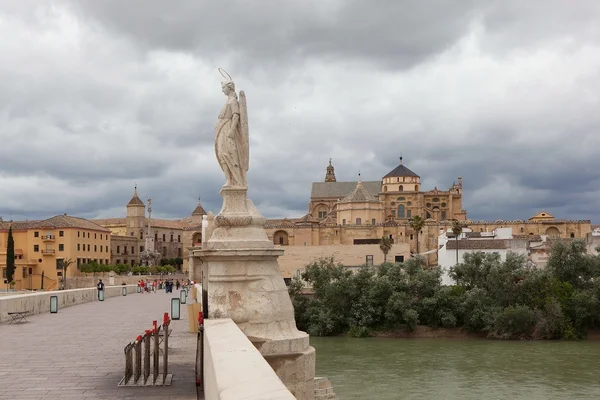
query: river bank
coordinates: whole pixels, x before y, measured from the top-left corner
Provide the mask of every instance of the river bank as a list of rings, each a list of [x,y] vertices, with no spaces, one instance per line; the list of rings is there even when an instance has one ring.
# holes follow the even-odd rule
[[[479,333],[475,333],[469,332],[465,329],[460,327],[454,328],[433,328],[428,326],[420,325],[413,332],[402,328],[392,330],[380,331],[374,331],[370,337],[387,338],[423,339],[482,339],[487,340],[487,334],[483,332]],[[586,340],[596,341],[600,340],[600,329],[596,329],[592,330],[588,330]],[[488,339],[491,340],[498,340],[496,339]]]

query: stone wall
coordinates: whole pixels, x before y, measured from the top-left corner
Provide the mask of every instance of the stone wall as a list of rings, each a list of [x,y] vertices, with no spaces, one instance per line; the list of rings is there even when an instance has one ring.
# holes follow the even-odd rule
[[[35,314],[46,313],[50,311],[50,296],[57,296],[59,313],[61,308],[80,304],[93,301],[97,301],[97,291],[95,287],[91,288],[44,292],[40,292],[10,296],[4,296],[0,297],[0,322],[8,321],[11,319],[7,312],[28,311],[28,315]],[[105,286],[105,298],[121,296],[123,286]],[[137,285],[127,285],[127,295],[136,294]]]
[[[71,277],[67,278],[66,287],[68,289],[88,288],[95,287],[99,280],[102,279],[105,285],[122,285],[123,282],[127,285],[137,285],[137,282],[141,279],[152,281],[156,279],[161,279],[161,275],[160,274],[154,275],[134,275],[130,276],[126,275],[116,275],[112,277],[106,272],[103,277],[101,274],[95,276],[79,277]],[[178,278],[180,282],[187,281],[187,276],[182,274],[174,274],[168,275],[162,274],[162,280],[171,279],[175,282]]]
[[[260,353],[231,319],[211,319],[205,320],[204,339],[204,395],[206,400],[235,400],[243,398],[269,400],[291,400],[296,399],[278,377]]]

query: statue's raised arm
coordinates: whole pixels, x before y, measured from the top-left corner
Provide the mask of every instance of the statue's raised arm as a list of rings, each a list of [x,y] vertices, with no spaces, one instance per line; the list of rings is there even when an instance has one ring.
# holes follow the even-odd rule
[[[216,135],[215,140],[215,151],[218,162],[225,175],[226,181],[224,187],[231,188],[247,188],[247,182],[246,173],[249,167],[249,145],[248,118],[246,100],[244,92],[240,92],[241,101],[239,101],[235,91],[235,85],[229,74],[220,69],[221,74],[229,80],[222,82],[222,91],[227,96],[227,100],[219,115],[215,131]]]

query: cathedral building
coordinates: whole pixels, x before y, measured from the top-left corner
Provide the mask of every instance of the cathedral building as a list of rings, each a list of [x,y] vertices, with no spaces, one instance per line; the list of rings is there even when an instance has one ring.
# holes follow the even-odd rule
[[[560,220],[543,211],[527,220],[472,221],[468,219],[462,202],[463,180],[460,176],[446,190],[434,189],[423,190],[419,175],[408,168],[400,157],[400,164],[377,181],[365,181],[337,182],[331,159],[327,167],[324,182],[313,182],[307,215],[296,219],[290,218],[267,220],[266,231],[276,245],[287,246],[343,246],[354,254],[358,249],[350,246],[378,244],[382,237],[389,237],[397,244],[405,244],[409,251],[394,256],[390,261],[400,261],[417,253],[426,256],[430,264],[437,264],[438,236],[450,229],[454,221],[459,221],[475,232],[492,232],[498,228],[511,228],[515,237],[533,237],[537,235],[565,238],[584,238],[591,230],[591,221]],[[426,225],[417,233],[410,225],[411,219],[417,216],[422,217]],[[371,254],[373,250],[364,248]]]

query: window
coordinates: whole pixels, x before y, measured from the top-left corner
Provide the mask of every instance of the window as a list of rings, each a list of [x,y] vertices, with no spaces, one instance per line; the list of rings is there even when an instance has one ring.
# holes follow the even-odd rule
[[[134,235],[133,231],[132,233],[131,231],[130,236],[133,237]]]
[[[158,233],[155,233],[155,241],[158,241]]]
[[[178,235],[178,240],[176,241],[181,242],[181,235]]]
[[[396,255],[395,258],[395,262],[398,263],[403,263],[404,261],[404,256],[400,255]]]
[[[327,211],[318,211],[318,219],[322,219],[326,218],[327,214]]]
[[[139,249],[140,253],[144,251],[144,246],[140,246],[140,251]]]
[[[28,269],[27,267],[23,267],[22,270],[22,274],[23,278],[26,278],[28,275]]]
[[[39,252],[39,245],[34,245],[34,250],[32,251],[36,252]]]
[[[426,219],[430,219],[431,218],[431,214],[428,212],[426,212]]]
[[[391,210],[392,217],[393,215],[395,218],[396,214],[396,210]]]
[[[369,266],[373,266],[373,255],[367,255],[366,258],[366,265]]]
[[[162,238],[163,243],[165,240],[166,242],[166,234],[163,233]]]
[[[520,229],[521,234],[522,233],[524,232],[524,228],[522,226]]]
[[[165,246],[163,246],[162,251],[162,255],[165,256],[166,256],[167,251],[167,247]]]
[[[441,218],[442,220],[446,220],[446,211],[442,211],[441,214]]]
[[[78,239],[80,237],[80,233],[82,232],[78,231],[77,234],[78,232]]]
[[[101,241],[103,238],[103,234],[101,234],[100,237]]]
[[[448,205],[445,203],[441,203],[441,207],[444,208]]]
[[[37,237],[35,238],[39,237],[39,232],[37,231],[34,232],[34,237]]]
[[[143,239],[143,231],[140,231],[140,239]]]
[[[399,187],[399,191],[402,192],[403,190],[403,185],[400,185]]]
[[[397,197],[397,198],[396,200],[400,202],[402,202],[406,200],[405,197]]]
[[[356,225],[361,225],[361,218],[356,218]]]
[[[59,244],[58,249],[58,251],[64,251],[64,244]]]
[[[88,240],[90,238],[90,234],[88,231],[87,236]]]
[[[398,219],[405,218],[405,206],[403,205],[399,205],[397,209],[397,216],[396,216]]]
[[[99,248],[100,252],[103,252],[103,245],[100,245]]]
[[[414,238],[413,234],[410,234],[410,240],[413,240],[413,236]]]
[[[374,217],[372,220],[372,225],[376,225],[376,220]]]
[[[97,245],[94,245],[94,252],[97,252]]]
[[[131,246],[131,253],[132,255],[135,254],[135,249],[134,251],[135,247],[133,246]]]
[[[87,246],[87,250],[89,253],[90,249],[90,244],[88,244]]]
[[[279,236],[279,243],[280,245],[284,245],[284,238],[283,236]]]
[[[345,225],[346,225],[346,219],[343,219],[342,224]]]
[[[575,234],[574,233],[570,233],[570,238],[575,238]]]
[[[433,198],[432,202],[433,201],[435,203],[439,202],[441,200],[438,198]]]
[[[59,237],[64,237],[64,231],[59,231]]]
[[[429,208],[431,208],[431,203],[426,203],[426,207]]]
[[[94,233],[94,239],[97,239],[97,235],[98,234]]]
[[[77,246],[77,250],[80,251],[80,245],[78,242]]]
[[[410,218],[408,219],[412,218],[412,210],[407,210],[406,213],[407,218]]]
[[[117,264],[121,264],[121,260],[119,259],[117,259],[116,262]]]
[[[171,233],[170,238],[170,242],[173,242],[173,237],[174,237]]]
[[[411,200],[410,202],[409,200],[407,203],[407,206],[411,206],[412,204]]]
[[[120,254],[120,246],[116,246],[116,253],[119,254]]]
[[[419,186],[417,185],[415,185],[415,192],[418,192],[419,190]]]

